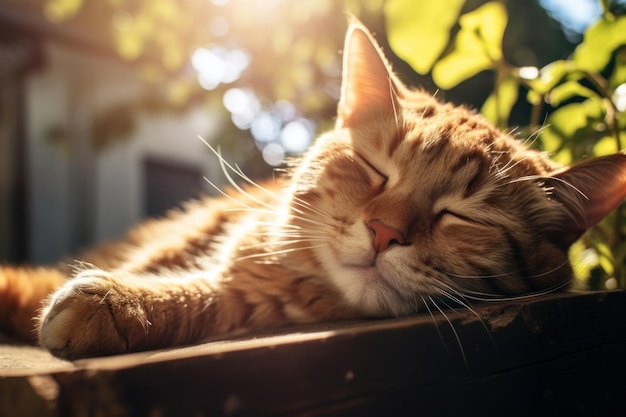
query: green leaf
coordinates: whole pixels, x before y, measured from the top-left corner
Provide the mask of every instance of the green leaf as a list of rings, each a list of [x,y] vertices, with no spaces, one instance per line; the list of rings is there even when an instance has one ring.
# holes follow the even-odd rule
[[[612,136],[606,136],[597,141],[593,148],[593,156],[602,156],[617,153],[619,149],[616,142],[616,138]]]
[[[563,145],[563,139],[559,132],[552,129],[548,126],[541,131],[540,137],[540,141],[542,146],[542,150],[552,153],[559,151]]]
[[[530,104],[537,105],[541,103],[543,99],[543,96],[534,90],[530,89],[527,94],[527,100]]]
[[[605,128],[606,104],[605,100],[598,97],[593,97],[579,103],[573,103],[563,106],[552,113],[546,121],[540,135],[540,141],[544,150],[551,152],[557,152],[559,158],[562,151],[569,150],[569,154],[563,155],[563,159],[559,159],[559,162],[574,157],[575,159],[590,153],[593,146],[598,139],[607,135]]]
[[[611,58],[614,51],[619,47],[626,44],[626,14],[610,20],[604,17],[599,20],[586,31],[584,37],[583,41],[576,49],[574,53],[574,61],[578,69],[593,72],[599,72],[607,66]]]
[[[450,30],[457,20],[465,0],[460,0],[417,2],[413,0],[390,0],[385,5],[384,11],[386,22],[388,40],[391,47],[398,56],[409,64],[420,74],[428,73],[449,42]]]
[[[547,122],[549,125],[549,130],[557,130],[561,135],[563,137],[567,138],[573,136],[577,130],[587,126],[587,112],[583,103],[572,103],[556,110],[548,117]]]
[[[469,51],[456,51],[443,58],[435,64],[432,73],[434,82],[440,87],[444,89],[450,89],[480,72],[493,67],[492,61],[484,55],[480,54],[473,54]]]
[[[614,90],[622,84],[626,83],[626,48],[621,48],[618,52],[615,57],[615,66],[613,72],[609,79],[610,85]]]
[[[549,92],[553,88],[567,75],[573,70],[572,65],[570,61],[560,60],[552,62],[539,70],[539,76],[535,79],[527,81],[533,91],[537,92],[538,94],[543,95]]]
[[[64,21],[76,15],[80,9],[83,3],[83,0],[48,0],[44,6],[44,13],[47,19],[53,22],[59,22]]]
[[[504,79],[504,81],[497,87],[497,91],[492,92],[483,105],[481,109],[481,112],[488,120],[497,125],[501,124],[503,122],[507,122],[512,108],[517,100],[518,96],[518,80],[511,76]]]
[[[606,243],[602,242],[597,242],[594,246],[598,253],[598,257],[599,263],[601,267],[609,277],[614,275],[614,263],[612,253],[610,247]]]
[[[585,129],[588,125],[589,107],[584,101],[583,103],[574,103],[566,105],[554,111],[550,115],[546,121],[546,126],[542,131],[540,136],[543,149],[549,152],[555,152],[559,150],[565,142],[571,140],[579,129]]]
[[[483,44],[485,51],[490,59],[495,62],[502,60],[502,40],[508,19],[508,15],[505,6],[500,2],[494,1],[485,4],[473,11],[465,14],[461,17],[459,23],[463,31],[470,31],[478,34]]]
[[[481,71],[493,68],[502,58],[502,39],[507,21],[507,11],[500,2],[491,2],[485,4],[477,9],[462,16],[459,21],[461,28],[455,39],[453,50],[436,63],[432,73],[433,79],[438,86],[445,89],[451,88]]]
[[[626,135],[626,111],[621,111],[616,115],[619,128],[622,135]],[[626,97],[622,98],[618,97],[614,97],[614,101],[618,107],[618,109],[620,109],[622,105],[626,105],[626,102],[623,103],[622,100],[626,100]],[[626,89],[626,86],[623,88]]]
[[[594,249],[587,248],[581,239],[572,245],[569,251],[569,256],[573,271],[576,279],[583,282],[587,280],[590,277],[592,269],[598,266],[598,256]]]
[[[572,150],[569,148],[564,148],[552,156],[552,160],[563,165],[570,165],[573,161],[574,159],[572,154]]]
[[[590,98],[597,95],[594,91],[586,87],[575,81],[568,81],[553,88],[549,95],[548,102],[555,107],[559,106],[561,103],[574,97],[581,97]]]

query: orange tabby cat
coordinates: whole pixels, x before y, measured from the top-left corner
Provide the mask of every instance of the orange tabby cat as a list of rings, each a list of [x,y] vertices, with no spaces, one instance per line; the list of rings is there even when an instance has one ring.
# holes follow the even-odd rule
[[[372,37],[358,22],[351,25],[346,38],[342,89],[335,129],[321,136],[293,170],[291,176],[265,188],[253,185],[224,197],[189,203],[184,211],[138,226],[126,239],[87,255],[76,277],[65,282],[65,274],[55,270],[0,268],[0,324],[25,336],[40,299],[57,287],[37,320],[38,342],[57,356],[71,359],[188,344],[252,329],[336,319],[406,315],[437,305],[438,300],[496,299],[516,294],[538,294],[564,287],[572,277],[566,250],[584,231],[611,211],[626,195],[626,154],[590,159],[565,170],[492,127],[484,118],[466,109],[438,102],[425,92],[408,90],[395,76]]]

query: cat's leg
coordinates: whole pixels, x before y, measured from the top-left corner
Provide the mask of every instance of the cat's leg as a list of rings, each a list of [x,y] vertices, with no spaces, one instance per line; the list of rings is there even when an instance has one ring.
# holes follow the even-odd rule
[[[0,332],[32,343],[36,342],[35,324],[33,318],[41,308],[43,300],[66,281],[65,275],[57,269],[41,267],[35,268],[0,266]]]
[[[98,270],[84,271],[60,288],[53,296],[39,318],[39,338],[41,345],[57,356],[69,359],[107,355],[187,344],[197,342],[215,330],[215,288],[205,276],[193,276],[168,279],[160,278],[138,277],[121,273],[110,273]]]

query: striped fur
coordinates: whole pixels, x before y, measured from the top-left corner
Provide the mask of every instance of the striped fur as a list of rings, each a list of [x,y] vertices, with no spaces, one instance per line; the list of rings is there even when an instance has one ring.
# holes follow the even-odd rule
[[[48,299],[35,324],[40,343],[56,355],[70,359],[189,344],[271,326],[351,318],[396,316],[428,310],[452,303],[467,306],[473,301],[541,294],[566,287],[572,275],[566,250],[582,233],[618,205],[626,195],[626,154],[616,154],[564,169],[490,125],[484,118],[465,108],[439,102],[426,92],[409,90],[397,79],[371,35],[357,22],[349,27],[344,54],[344,78],[335,129],[321,136],[294,167],[289,177],[259,187],[222,160],[226,174],[249,184],[219,198],[196,201],[162,219],[141,224],[124,239],[86,254],[74,278],[65,282],[56,270],[0,268],[0,324],[23,336],[30,332],[26,325],[43,295],[60,286]],[[36,292],[27,290],[43,279],[46,283]]]

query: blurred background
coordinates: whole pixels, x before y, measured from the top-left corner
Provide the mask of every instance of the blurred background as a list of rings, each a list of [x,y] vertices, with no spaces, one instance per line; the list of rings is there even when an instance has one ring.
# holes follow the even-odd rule
[[[429,76],[421,76],[392,54],[387,43],[383,0],[0,0],[0,263],[51,263],[88,245],[115,238],[144,217],[161,215],[184,199],[212,191],[203,176],[218,184],[224,181],[215,157],[198,136],[212,144],[253,178],[269,177],[285,158],[303,152],[319,132],[332,127],[340,88],[341,50],[349,13],[356,16],[373,31],[402,79],[409,84],[437,90]],[[503,47],[509,61],[519,66],[541,66],[570,54],[587,26],[601,13],[596,0],[506,0],[510,16]],[[480,107],[493,87],[493,74],[487,72],[437,95],[441,98]],[[512,111],[510,124],[527,124],[529,112],[522,103]],[[485,2],[468,0],[463,8],[470,10]]]

